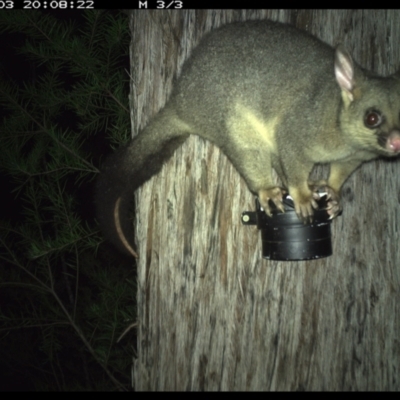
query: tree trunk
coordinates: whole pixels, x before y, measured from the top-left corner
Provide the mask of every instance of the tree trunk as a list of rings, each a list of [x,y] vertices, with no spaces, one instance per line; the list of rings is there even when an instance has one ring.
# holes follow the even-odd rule
[[[260,234],[256,227],[241,225],[241,212],[254,209],[254,198],[239,175],[219,149],[197,137],[191,137],[158,174],[137,192],[136,238],[138,246],[138,357],[135,364],[135,389],[144,390],[400,390],[400,384],[400,302],[399,233],[400,227],[398,162],[376,161],[366,164],[351,176],[344,188],[344,214],[332,223],[333,256],[324,259],[296,262],[267,261],[262,259]],[[204,33],[223,24],[239,20],[267,18],[291,23],[314,34],[332,45],[342,42],[362,66],[382,74],[394,73],[400,62],[400,11],[372,10],[199,10],[173,11],[134,11],[131,16],[132,42],[132,116],[135,133],[164,105],[172,86],[172,80]]]

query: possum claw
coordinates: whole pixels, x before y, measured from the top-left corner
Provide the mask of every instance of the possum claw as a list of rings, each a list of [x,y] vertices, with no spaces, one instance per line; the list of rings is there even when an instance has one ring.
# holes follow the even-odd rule
[[[293,199],[296,213],[298,217],[304,224],[311,223],[313,220],[314,210],[319,208],[317,201],[321,198],[318,192],[310,190],[306,192],[301,192],[300,190],[296,190],[292,189],[291,191],[291,195]]]
[[[318,184],[317,183],[313,184],[309,184],[310,188],[313,192],[319,196],[318,191],[325,192],[326,194],[326,200],[327,204],[325,208],[324,208],[327,212],[330,217],[329,219],[333,219],[341,213],[342,209],[340,201],[340,196],[337,191],[333,189],[325,183]]]
[[[279,187],[274,187],[267,189],[262,189],[258,192],[258,196],[261,207],[262,207],[267,215],[270,216],[272,215],[273,207],[271,207],[270,200],[274,204],[276,208],[282,212],[284,212],[284,207],[282,202],[283,196],[286,192],[285,190]]]
[[[332,219],[336,217],[341,213],[342,209],[342,208],[340,200],[340,196],[335,190],[328,186],[326,186],[325,189],[327,193],[327,205],[326,209],[330,218],[328,219]]]

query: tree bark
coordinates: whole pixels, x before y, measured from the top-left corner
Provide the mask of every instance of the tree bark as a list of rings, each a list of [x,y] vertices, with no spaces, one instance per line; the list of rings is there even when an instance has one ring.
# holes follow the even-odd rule
[[[332,223],[333,256],[324,259],[296,262],[267,261],[262,259],[260,234],[255,227],[241,225],[241,212],[254,209],[254,198],[239,175],[219,149],[197,137],[191,137],[155,177],[137,191],[135,227],[138,253],[138,352],[134,370],[134,382],[136,390],[400,390],[400,302],[399,233],[400,227],[398,162],[376,161],[364,165],[351,176],[344,188],[344,214]],[[213,10],[141,11],[131,14],[132,44],[132,111],[133,131],[137,132],[165,103],[172,88],[172,80],[204,33],[223,24],[239,20],[267,18],[291,23],[312,33],[332,45],[342,42],[362,66],[381,74],[394,73],[400,62],[400,13],[396,10]]]

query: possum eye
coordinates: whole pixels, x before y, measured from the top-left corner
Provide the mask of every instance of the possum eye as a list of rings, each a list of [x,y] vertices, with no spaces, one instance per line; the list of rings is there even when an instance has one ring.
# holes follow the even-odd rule
[[[368,110],[365,115],[364,120],[365,126],[370,129],[375,128],[382,124],[383,120],[383,117],[379,111],[373,110]]]

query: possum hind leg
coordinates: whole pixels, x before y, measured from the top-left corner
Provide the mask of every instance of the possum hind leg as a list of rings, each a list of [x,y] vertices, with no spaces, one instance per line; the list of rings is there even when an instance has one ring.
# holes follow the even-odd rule
[[[236,152],[232,157],[232,149],[228,156],[234,166],[244,179],[251,192],[252,192],[258,196],[261,207],[263,208],[267,215],[271,216],[274,206],[283,212],[284,210],[282,200],[286,190],[276,185],[272,175],[272,168],[271,155],[267,148],[257,149],[245,149],[241,148],[236,155]]]
[[[228,116],[226,125],[229,132],[227,136],[230,138],[229,143],[221,146],[235,167],[245,180],[250,190],[254,193],[258,195],[261,206],[267,215],[271,215],[275,205],[279,210],[284,211],[282,200],[285,190],[278,186],[275,182],[272,175],[272,166],[276,151],[276,145],[275,136],[276,128],[279,123],[279,118],[275,117],[264,118],[266,117],[257,111],[257,107],[242,104],[238,102],[234,106],[230,115]]]

